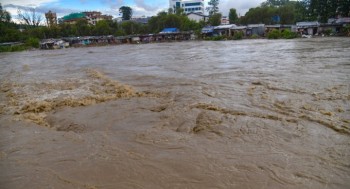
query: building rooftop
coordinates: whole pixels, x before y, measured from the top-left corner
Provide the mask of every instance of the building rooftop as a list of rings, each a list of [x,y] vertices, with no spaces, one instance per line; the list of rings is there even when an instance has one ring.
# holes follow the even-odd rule
[[[204,17],[210,17],[208,16],[198,12],[191,12],[186,14],[187,15],[193,14]]]
[[[85,14],[83,13],[72,13],[68,15],[67,15],[62,18],[64,21],[76,19],[85,18]]]
[[[229,24],[227,25],[220,25],[213,28],[216,29],[230,29],[238,26],[234,24]]]
[[[316,21],[312,21],[314,22],[298,22],[295,24],[299,27],[304,27],[319,26],[320,24],[320,23]]]

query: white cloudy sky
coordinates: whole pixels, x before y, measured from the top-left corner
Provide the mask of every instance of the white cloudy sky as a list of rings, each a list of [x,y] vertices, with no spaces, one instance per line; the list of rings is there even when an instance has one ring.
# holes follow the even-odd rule
[[[38,11],[43,13],[51,10],[57,12],[59,17],[70,13],[75,12],[91,10],[95,10],[118,17],[119,15],[118,9],[122,6],[130,6],[134,11],[134,16],[151,16],[155,15],[160,11],[168,9],[169,5],[169,0],[0,0],[3,7],[13,15],[17,15],[17,7],[35,7]],[[266,0],[220,0],[219,8],[223,15],[228,15],[229,8],[236,8],[239,15],[243,15],[251,8],[259,5]],[[205,0],[206,4],[210,0]]]
[[[221,12],[225,15],[229,15],[228,14],[230,8],[235,8],[237,9],[237,13],[241,15],[242,16],[251,8],[259,6],[261,3],[265,1],[266,0],[221,0],[220,3],[219,8]]]

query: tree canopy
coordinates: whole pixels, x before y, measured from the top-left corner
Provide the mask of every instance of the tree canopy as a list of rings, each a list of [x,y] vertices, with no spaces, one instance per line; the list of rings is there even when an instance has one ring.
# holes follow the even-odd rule
[[[213,26],[217,26],[221,24],[221,20],[222,14],[220,13],[216,13],[214,14],[210,17],[208,23],[209,21],[209,25]]]
[[[345,17],[350,16],[350,0],[301,0],[297,1],[285,0],[267,0],[257,7],[249,9],[245,16],[241,18],[240,22],[244,24],[251,23],[257,23],[272,24],[275,22],[271,18],[274,16],[280,16],[280,24],[294,24],[299,21],[314,21],[327,22],[329,18],[336,18],[340,16]]]
[[[237,9],[231,8],[229,12],[229,18],[230,24],[237,23],[238,19],[238,16],[236,10]]]
[[[123,35],[140,34],[157,33],[167,27],[174,27],[184,31],[191,31],[200,32],[200,29],[206,25],[210,25],[215,26],[220,25],[222,15],[218,11],[219,0],[210,0],[209,4],[210,6],[211,16],[207,22],[202,21],[198,23],[190,19],[186,16],[181,8],[167,12],[163,11],[152,17],[147,24],[143,24],[131,21],[132,11],[130,7],[123,6],[119,9],[123,14],[123,23],[117,23],[110,20],[102,20],[93,25],[88,24],[85,19],[78,21],[74,24],[61,23],[52,27],[46,27],[39,24],[41,20],[36,16],[40,16],[34,9],[20,10],[23,16],[23,24],[19,24],[11,22],[11,15],[0,5],[0,42],[24,41],[32,37],[42,39],[90,35],[94,36],[103,35],[112,35],[119,36]],[[237,19],[237,13],[235,9],[231,7],[229,17],[230,23],[245,24],[256,24],[260,23],[269,24],[294,24],[300,21],[314,21],[327,22],[328,18],[333,18],[350,16],[350,0],[301,0],[297,1],[287,0],[267,0],[259,6],[251,9],[244,16]],[[27,24],[35,27],[28,27],[22,32],[18,30]],[[30,20],[24,15],[31,15]],[[278,17],[278,20],[274,20],[273,17]],[[35,19],[31,18],[35,15]]]
[[[209,16],[211,16],[219,12],[219,7],[218,9],[219,1],[220,0],[210,0],[208,3],[208,4],[210,6],[205,9],[209,12]]]
[[[127,6],[122,6],[121,8],[120,6],[119,12],[122,13],[122,20],[130,20],[132,16],[133,13],[132,8],[131,8]]]
[[[11,21],[11,17],[10,13],[3,9],[1,3],[0,4],[0,22],[7,22],[7,23]]]
[[[335,18],[338,16],[350,16],[350,0],[337,0],[339,1],[333,0],[303,0],[303,5],[307,7],[306,10],[309,19],[316,20],[323,22],[327,22],[328,18]]]

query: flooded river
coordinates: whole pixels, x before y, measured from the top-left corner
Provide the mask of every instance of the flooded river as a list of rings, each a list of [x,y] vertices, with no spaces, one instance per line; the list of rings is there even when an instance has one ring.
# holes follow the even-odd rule
[[[76,48],[48,51],[34,51],[0,54],[0,188],[112,188],[280,188],[350,188],[350,38],[316,38],[318,39],[225,41],[215,42],[191,42]]]

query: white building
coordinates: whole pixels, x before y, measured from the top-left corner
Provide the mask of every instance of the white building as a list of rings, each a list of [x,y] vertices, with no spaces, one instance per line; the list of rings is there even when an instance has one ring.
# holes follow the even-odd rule
[[[189,19],[197,22],[203,21],[207,21],[209,17],[210,16],[206,16],[204,15],[199,13],[191,12],[192,13],[188,13],[187,16]]]
[[[229,18],[226,16],[222,16],[221,19],[221,25],[225,25],[230,24]]]
[[[175,14],[177,8],[182,8],[186,14],[193,12],[194,13],[198,13],[204,15],[205,8],[204,7],[204,0],[169,0],[169,8],[171,8]]]

